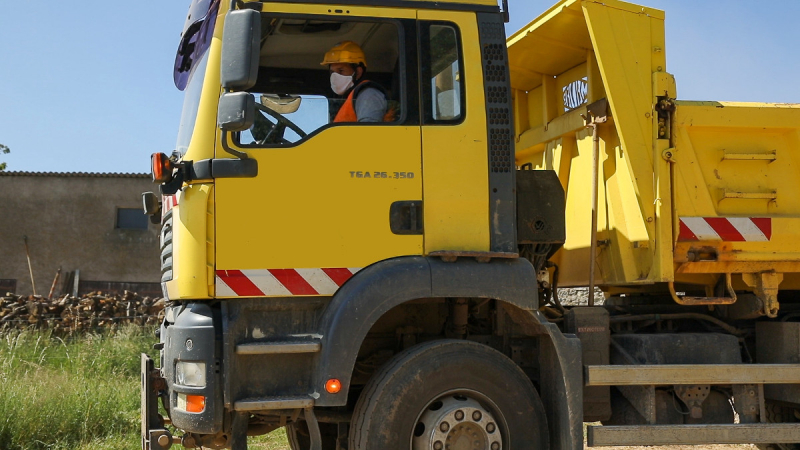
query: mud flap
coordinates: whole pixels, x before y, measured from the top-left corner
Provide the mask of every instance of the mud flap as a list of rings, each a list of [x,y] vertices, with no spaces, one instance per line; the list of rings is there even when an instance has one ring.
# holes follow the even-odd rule
[[[140,372],[141,380],[141,426],[142,450],[165,450],[170,448],[172,444],[172,437],[170,433],[164,426],[164,422],[162,417],[158,412],[158,399],[159,381],[163,383],[163,381],[158,370],[154,368],[153,360],[146,354],[141,353],[141,368]]]
[[[551,323],[538,311],[523,310],[506,304],[504,308],[515,323],[521,326],[524,332],[532,336],[542,336],[540,358],[541,374],[541,398],[548,416],[551,450],[583,450],[583,369],[581,343],[575,335],[562,333],[557,326]]]

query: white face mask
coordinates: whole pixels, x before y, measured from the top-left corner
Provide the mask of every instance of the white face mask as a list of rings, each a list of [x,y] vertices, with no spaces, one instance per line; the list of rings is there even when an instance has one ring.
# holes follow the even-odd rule
[[[339,95],[343,95],[349,89],[354,85],[353,80],[353,76],[347,76],[339,74],[340,73],[332,72],[330,78],[331,88],[335,93]]]

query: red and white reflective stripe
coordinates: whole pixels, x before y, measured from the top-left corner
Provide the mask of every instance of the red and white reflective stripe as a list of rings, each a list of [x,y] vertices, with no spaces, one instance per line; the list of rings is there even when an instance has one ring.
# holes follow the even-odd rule
[[[772,225],[771,218],[745,218],[697,217],[681,217],[678,241],[704,241],[708,240],[715,241],[741,242],[748,241],[770,241],[772,233]]]
[[[162,196],[162,217],[173,208],[178,205],[178,200],[177,195],[168,195]]]
[[[354,274],[361,268],[313,268],[309,269],[267,269],[245,270],[216,270],[216,295],[220,297],[249,296],[289,296],[312,295],[332,295]]]

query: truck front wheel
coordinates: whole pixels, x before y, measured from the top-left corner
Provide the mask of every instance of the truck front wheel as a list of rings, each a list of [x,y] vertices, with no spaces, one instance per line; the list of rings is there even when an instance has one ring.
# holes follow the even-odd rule
[[[544,409],[537,393],[527,376],[505,355],[489,347],[471,341],[443,340],[420,344],[395,356],[369,381],[356,404],[350,434],[350,450],[383,449],[412,450],[441,450],[446,448],[477,450],[546,450],[548,446],[548,433]]]

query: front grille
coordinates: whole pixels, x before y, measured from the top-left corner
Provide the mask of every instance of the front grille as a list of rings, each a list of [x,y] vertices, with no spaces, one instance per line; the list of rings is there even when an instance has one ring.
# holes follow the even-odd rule
[[[162,228],[160,234],[160,245],[161,283],[172,280],[173,276],[173,210],[169,210],[166,214],[163,220]]]

